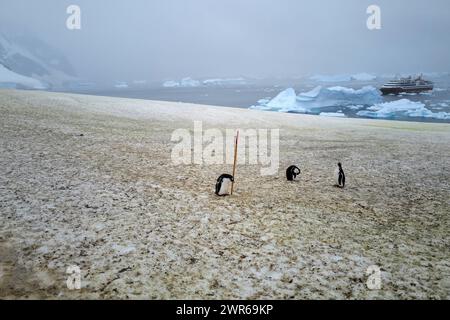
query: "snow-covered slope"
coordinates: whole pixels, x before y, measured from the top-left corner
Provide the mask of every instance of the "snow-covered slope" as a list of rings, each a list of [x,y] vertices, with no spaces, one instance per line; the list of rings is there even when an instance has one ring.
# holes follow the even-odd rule
[[[2,83],[7,83],[6,86],[11,86],[10,80],[18,79],[17,85],[33,88],[40,87],[40,88],[61,87],[66,83],[75,80],[75,73],[71,65],[62,53],[36,38],[28,34],[14,35],[6,35],[0,32],[0,63],[3,67],[3,76],[13,77],[8,79]],[[36,82],[28,80],[24,82],[24,78],[17,77],[17,75],[37,80],[41,85],[35,87]],[[16,75],[12,76],[11,71]]]
[[[47,86],[39,80],[29,77],[23,76],[12,71],[8,69],[0,63],[0,88],[19,88],[42,89],[47,89]]]

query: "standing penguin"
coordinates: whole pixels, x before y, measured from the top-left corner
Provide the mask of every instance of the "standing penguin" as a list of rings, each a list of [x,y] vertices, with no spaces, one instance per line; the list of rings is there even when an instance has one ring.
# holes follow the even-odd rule
[[[215,194],[219,196],[226,196],[230,194],[230,189],[231,185],[234,180],[234,176],[227,174],[222,174],[217,180],[215,188]]]
[[[338,176],[338,185],[340,188],[344,188],[345,186],[345,174],[342,168],[342,165],[339,161],[338,166],[338,171],[339,169]]]
[[[296,178],[301,172],[301,171],[297,166],[291,165],[286,171],[286,177],[288,181],[294,181]]]

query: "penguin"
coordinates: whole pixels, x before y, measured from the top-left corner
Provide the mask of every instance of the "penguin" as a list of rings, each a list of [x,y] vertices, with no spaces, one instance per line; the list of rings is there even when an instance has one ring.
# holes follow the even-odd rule
[[[215,194],[218,196],[225,196],[229,195],[230,191],[231,183],[234,182],[234,178],[232,175],[226,174],[222,174],[217,180],[215,188]]]
[[[287,167],[286,173],[286,177],[288,181],[294,181],[296,178],[301,172],[301,170],[296,166],[293,165],[288,168]]]
[[[342,165],[339,161],[338,166],[338,171],[339,169],[338,176],[338,185],[340,188],[344,188],[345,186],[345,174],[342,168]]]

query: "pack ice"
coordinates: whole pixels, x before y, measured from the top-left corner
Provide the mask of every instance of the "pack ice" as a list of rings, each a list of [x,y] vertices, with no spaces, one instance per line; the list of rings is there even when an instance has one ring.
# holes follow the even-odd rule
[[[359,116],[373,118],[392,118],[396,116],[421,117],[426,118],[430,118],[443,120],[450,119],[450,113],[442,112],[433,112],[425,107],[424,103],[411,101],[407,99],[402,99],[395,101],[389,102],[376,104],[366,110],[359,111],[357,114]]]
[[[373,105],[382,102],[381,94],[377,89],[372,86],[367,86],[357,90],[350,88],[335,86],[337,87],[324,88],[319,86],[308,92],[300,93],[298,96],[293,88],[286,89],[270,101],[260,100],[259,105],[251,107],[252,109],[265,110],[284,112],[292,112],[305,113],[326,107],[342,107],[358,105]]]

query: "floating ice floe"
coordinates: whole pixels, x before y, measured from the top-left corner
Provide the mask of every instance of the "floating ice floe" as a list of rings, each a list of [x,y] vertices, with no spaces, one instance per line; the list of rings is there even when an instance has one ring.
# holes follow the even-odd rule
[[[357,114],[359,116],[373,118],[392,118],[398,116],[419,117],[426,118],[430,118],[443,120],[450,119],[450,113],[442,112],[433,112],[425,107],[425,104],[418,102],[414,102],[407,99],[402,99],[396,101],[376,104],[366,110],[359,111]]]
[[[357,90],[351,88],[339,87],[324,88],[319,86],[309,91],[297,95],[293,88],[289,88],[281,92],[274,98],[267,103],[264,99],[259,101],[259,105],[251,107],[252,109],[278,111],[281,112],[295,112],[299,113],[316,112],[318,109],[326,107],[343,107],[359,105],[363,105],[367,106],[382,102],[381,93],[375,88],[371,86],[367,86]]]
[[[163,87],[168,88],[178,87],[180,86],[179,82],[174,81],[170,80],[169,81],[165,81],[163,84]]]

